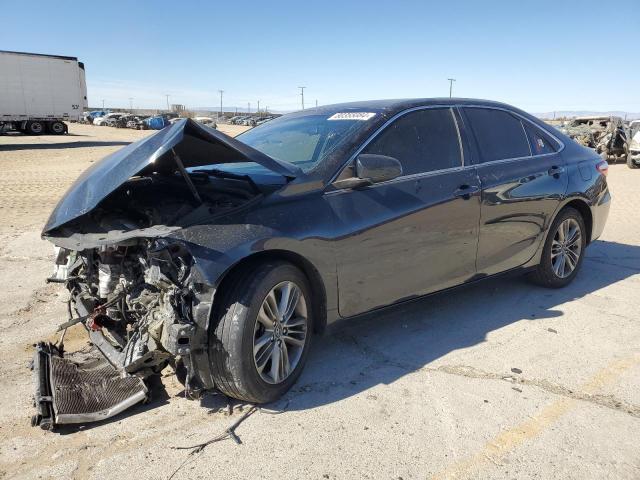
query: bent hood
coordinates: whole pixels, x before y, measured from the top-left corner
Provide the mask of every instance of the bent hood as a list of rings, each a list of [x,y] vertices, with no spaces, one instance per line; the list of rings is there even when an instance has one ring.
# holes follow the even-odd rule
[[[129,145],[104,158],[87,169],[71,186],[54,209],[43,230],[43,235],[52,230],[91,211],[105,198],[133,176],[146,174],[158,171],[176,170],[176,165],[171,150],[175,149],[183,163],[185,168],[217,164],[243,162],[255,162],[268,169],[288,178],[295,178],[300,172],[299,168],[268,156],[251,147],[220,132],[185,118],[150,136]]]

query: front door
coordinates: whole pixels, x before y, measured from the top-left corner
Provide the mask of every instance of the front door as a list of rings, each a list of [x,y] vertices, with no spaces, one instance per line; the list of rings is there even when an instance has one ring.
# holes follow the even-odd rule
[[[426,108],[405,113],[389,125],[366,146],[362,153],[387,155],[400,160],[404,173],[398,178],[362,188],[327,191],[326,198],[337,219],[339,236],[335,242],[339,292],[339,308],[341,316],[349,316],[458,284],[472,277],[476,271],[475,266],[480,209],[479,198],[479,184],[474,166],[465,166],[459,132],[453,111],[449,108]],[[348,166],[341,176],[350,175]]]

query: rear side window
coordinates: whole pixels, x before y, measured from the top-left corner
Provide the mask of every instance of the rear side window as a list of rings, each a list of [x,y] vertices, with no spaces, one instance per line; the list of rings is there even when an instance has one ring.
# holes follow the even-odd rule
[[[483,162],[531,156],[529,142],[520,120],[514,116],[502,110],[479,108],[464,108],[465,112],[470,122],[478,144]]]
[[[462,157],[458,132],[453,113],[450,108],[437,108],[420,110],[408,113],[397,119],[375,138],[365,149],[363,153],[384,155],[394,157],[401,162],[403,169],[403,175],[408,175],[462,166]]]
[[[531,147],[531,151],[533,155],[539,155],[557,152],[557,147],[553,141],[539,129],[535,127],[527,122],[523,122]]]

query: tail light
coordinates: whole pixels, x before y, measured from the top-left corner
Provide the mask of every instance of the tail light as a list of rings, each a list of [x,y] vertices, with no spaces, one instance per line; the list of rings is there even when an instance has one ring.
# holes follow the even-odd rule
[[[603,160],[596,164],[596,170],[600,173],[605,176],[607,176],[609,167],[608,162]]]

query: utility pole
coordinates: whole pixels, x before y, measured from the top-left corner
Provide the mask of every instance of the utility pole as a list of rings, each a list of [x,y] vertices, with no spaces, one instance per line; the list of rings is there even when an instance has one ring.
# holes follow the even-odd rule
[[[223,96],[224,90],[218,90],[218,91],[220,95],[220,116],[222,119],[223,113]]]
[[[130,112],[132,112],[133,108],[133,97],[129,97],[130,108]]]
[[[104,111],[105,107],[105,101],[106,100],[102,99],[102,108]]]
[[[452,86],[454,81],[455,83],[456,79],[454,78],[449,78],[447,79],[450,83],[450,87],[449,96],[450,99],[452,96]]]
[[[316,98],[315,102],[315,106],[317,109],[318,105],[318,101]]]
[[[300,89],[301,93],[301,98],[302,110],[304,110],[304,89],[308,87],[302,86],[297,88],[299,88]]]
[[[165,94],[166,98],[167,110],[168,111],[170,110],[169,101],[170,94],[169,96],[169,94]]]
[[[260,113],[260,100],[258,100],[257,103],[257,112],[259,116]]]
[[[247,113],[251,114],[250,113],[250,102],[248,102],[248,106]]]

